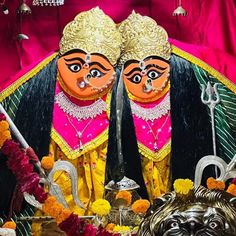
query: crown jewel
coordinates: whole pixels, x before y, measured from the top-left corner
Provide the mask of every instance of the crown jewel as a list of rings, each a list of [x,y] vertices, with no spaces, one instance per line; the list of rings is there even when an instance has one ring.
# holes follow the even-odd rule
[[[88,53],[99,53],[107,57],[111,64],[115,64],[120,55],[121,38],[120,34],[116,28],[116,25],[110,17],[104,14],[102,10],[97,7],[88,11],[82,12],[76,16],[74,20],[68,23],[65,27],[63,31],[63,36],[60,42],[60,54],[62,55],[67,52],[74,49],[80,49]]]
[[[167,32],[152,19],[152,18],[138,14],[133,11],[131,15],[119,25],[119,30],[122,36],[122,53],[120,58],[119,65],[123,64],[127,61],[133,59],[141,61],[142,60],[149,56],[155,55],[165,59],[169,61],[171,50],[170,45],[168,41],[168,37]]]

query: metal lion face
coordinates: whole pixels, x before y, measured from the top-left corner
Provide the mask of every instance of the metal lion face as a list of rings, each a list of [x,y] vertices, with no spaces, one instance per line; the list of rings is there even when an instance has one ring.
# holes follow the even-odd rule
[[[140,236],[214,236],[236,236],[236,209],[234,204],[229,202],[234,198],[230,195],[219,191],[213,191],[200,187],[194,191],[194,195],[184,199],[182,199],[174,193],[167,194],[161,200],[159,198],[141,224],[138,234]]]

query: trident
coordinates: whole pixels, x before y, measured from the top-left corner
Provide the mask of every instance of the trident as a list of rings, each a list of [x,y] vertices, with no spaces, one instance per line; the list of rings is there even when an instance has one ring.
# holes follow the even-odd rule
[[[201,85],[202,89],[201,98],[202,102],[207,105],[210,109],[212,127],[213,149],[214,155],[208,155],[201,158],[197,164],[195,172],[195,179],[194,183],[195,187],[198,187],[201,183],[202,175],[205,168],[210,165],[215,165],[216,170],[215,168],[216,178],[217,176],[217,167],[218,167],[220,171],[220,176],[216,179],[223,181],[227,181],[227,180],[235,177],[236,175],[236,170],[235,166],[236,162],[236,154],[233,158],[228,165],[221,157],[216,156],[216,142],[215,133],[214,112],[215,106],[220,102],[220,98],[219,94],[217,90],[218,83],[214,84],[213,88],[210,83],[209,81],[206,88],[202,83]],[[208,99],[205,99],[206,94],[208,97]]]
[[[218,87],[219,83],[215,83],[213,87],[211,85],[209,81],[206,88],[205,85],[201,84],[202,90],[201,96],[201,100],[203,103],[204,104],[208,106],[210,110],[211,119],[212,131],[213,147],[213,151],[215,157],[216,155],[216,144],[215,129],[214,112],[215,106],[220,102],[220,98],[219,94],[217,90],[217,85]],[[208,96],[208,99],[205,99],[206,95]]]

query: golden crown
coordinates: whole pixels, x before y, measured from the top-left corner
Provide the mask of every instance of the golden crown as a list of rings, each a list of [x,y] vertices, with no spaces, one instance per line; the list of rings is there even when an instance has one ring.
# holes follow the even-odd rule
[[[131,15],[125,20],[121,23],[119,27],[119,31],[122,36],[122,53],[120,58],[119,65],[123,65],[127,61],[133,59],[138,60],[142,60],[149,56],[155,55],[165,59],[169,61],[171,50],[170,45],[168,41],[168,37],[167,32],[152,19],[152,18],[138,14],[133,11]]]
[[[120,55],[121,40],[121,36],[116,27],[116,25],[110,17],[106,15],[102,10],[97,7],[87,11],[83,12],[77,15],[74,20],[68,23],[65,27],[63,31],[63,36],[60,42],[60,54],[62,55],[67,52],[74,49],[80,49],[88,53],[99,53],[107,57],[111,64],[115,65]]]

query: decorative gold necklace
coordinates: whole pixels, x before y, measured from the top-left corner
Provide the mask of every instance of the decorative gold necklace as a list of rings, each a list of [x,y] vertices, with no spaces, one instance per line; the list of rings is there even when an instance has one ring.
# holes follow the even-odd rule
[[[78,131],[78,130],[72,122],[69,116],[66,114],[67,119],[71,126],[72,126],[76,133],[76,135],[78,139],[79,147],[79,151],[82,151],[83,150],[83,146],[82,139],[83,134],[90,124],[92,123],[93,119],[91,118],[90,120],[84,127],[81,131]]]
[[[169,111],[168,113],[165,120],[160,128],[159,127],[157,131],[155,135],[155,133],[151,126],[150,125],[146,120],[146,122],[149,128],[149,129],[151,132],[154,139],[154,144],[153,149],[154,147],[154,152],[157,152],[158,150],[157,141],[158,143],[158,137],[159,135],[162,131],[162,129],[165,125],[169,117],[170,113]]]

